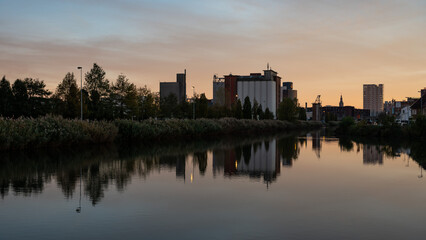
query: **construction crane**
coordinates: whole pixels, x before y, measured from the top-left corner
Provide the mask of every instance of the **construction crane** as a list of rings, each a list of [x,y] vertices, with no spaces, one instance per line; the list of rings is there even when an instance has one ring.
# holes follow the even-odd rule
[[[315,104],[321,104],[321,101],[320,96],[322,95],[318,95],[315,101]]]

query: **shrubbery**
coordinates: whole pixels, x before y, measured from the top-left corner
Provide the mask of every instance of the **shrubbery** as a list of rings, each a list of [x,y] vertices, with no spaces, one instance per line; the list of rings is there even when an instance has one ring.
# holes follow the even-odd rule
[[[118,130],[113,123],[102,121],[90,121],[92,122],[73,120],[68,120],[58,117],[43,117],[35,119],[29,118],[8,119],[0,118],[0,149],[14,149],[33,148],[47,146],[59,146],[79,144],[96,143],[110,142],[114,140],[118,132]]]
[[[125,141],[133,140],[142,141],[160,140],[174,138],[189,138],[213,135],[220,135],[232,133],[262,133],[266,131],[278,131],[298,129],[314,129],[323,125],[318,122],[290,122],[275,120],[265,120],[259,121],[255,120],[230,118],[214,119],[199,119],[195,120],[183,119],[156,120],[134,121],[128,120],[102,121],[90,121],[69,120],[58,117],[53,117],[49,116],[35,119],[31,118],[5,119],[0,117],[0,150],[33,148],[51,146],[62,146],[82,144],[91,144],[111,142],[116,140]]]
[[[396,124],[393,117],[389,117],[382,114],[379,118],[379,125],[368,125],[365,121],[361,121],[357,123],[350,117],[345,118],[340,122],[336,131],[337,134],[342,136],[342,135],[362,137],[387,138],[415,138],[426,139],[426,117],[422,115],[418,115],[410,125],[406,126],[400,126]]]

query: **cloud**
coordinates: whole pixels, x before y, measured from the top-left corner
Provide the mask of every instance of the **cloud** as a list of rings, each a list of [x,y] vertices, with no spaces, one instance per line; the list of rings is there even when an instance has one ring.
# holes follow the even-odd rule
[[[14,78],[30,76],[46,80],[49,88],[54,89],[66,73],[81,65],[88,70],[95,61],[106,70],[108,78],[113,79],[120,73],[126,73],[131,80],[140,86],[146,84],[157,91],[159,81],[173,81],[176,73],[188,68],[188,86],[194,86],[211,97],[211,79],[214,74],[245,74],[262,71],[267,62],[282,75],[284,80],[294,82],[299,91],[299,100],[309,102],[319,93],[327,104],[333,104],[342,90],[350,97],[345,99],[345,103],[361,106],[361,87],[364,82],[385,83],[386,89],[385,97],[403,98],[420,88],[425,75],[423,70],[426,63],[426,3],[422,1],[251,1],[242,0],[232,1],[145,1],[80,0],[76,1],[41,1],[36,5],[30,1],[19,1],[0,4],[0,39],[0,73]]]

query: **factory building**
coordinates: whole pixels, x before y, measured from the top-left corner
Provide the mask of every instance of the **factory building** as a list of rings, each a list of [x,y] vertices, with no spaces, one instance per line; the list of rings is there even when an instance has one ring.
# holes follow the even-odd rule
[[[224,78],[220,78],[216,75],[214,75],[213,80],[213,104],[224,105],[225,103],[225,83]]]
[[[239,99],[244,104],[244,99],[248,96],[250,99],[252,107],[255,101],[260,105],[262,105],[262,110],[265,110],[267,107],[276,117],[276,113],[280,100],[280,92],[281,78],[277,76],[277,72],[274,71],[268,67],[268,70],[264,70],[264,76],[260,73],[252,73],[248,76],[230,75],[225,76],[225,105],[230,107]]]
[[[174,94],[177,98],[178,102],[186,101],[186,70],[185,68],[184,73],[178,73],[176,77],[176,82],[160,82],[160,98],[165,98],[172,94]]]
[[[293,87],[293,82],[283,82],[281,89],[281,96],[280,100],[281,102],[286,98],[288,98],[292,100],[297,99],[297,90],[294,90]]]

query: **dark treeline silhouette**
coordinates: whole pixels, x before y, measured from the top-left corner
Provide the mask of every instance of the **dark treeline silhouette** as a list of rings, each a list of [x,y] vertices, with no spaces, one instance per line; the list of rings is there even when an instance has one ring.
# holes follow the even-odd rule
[[[84,74],[84,82],[82,92],[74,73],[67,72],[53,93],[47,90],[43,80],[30,78],[16,79],[13,85],[4,75],[0,83],[0,116],[11,118],[44,116],[48,114],[57,115],[70,119],[79,118],[81,110],[81,92],[83,100],[83,114],[85,119],[109,120],[116,119],[129,119],[142,120],[150,118],[193,118],[195,113],[195,118],[211,118],[234,117],[240,119],[272,119],[273,115],[267,107],[264,111],[261,106],[256,102],[252,105],[247,97],[244,102],[244,107],[239,100],[230,108],[220,105],[210,105],[204,93],[195,95],[187,101],[178,102],[176,96],[172,94],[165,98],[160,99],[159,94],[151,91],[146,85],[139,88],[134,84],[123,74],[118,75],[116,81],[110,82],[106,77],[106,73],[98,64],[94,63],[92,68]]]

